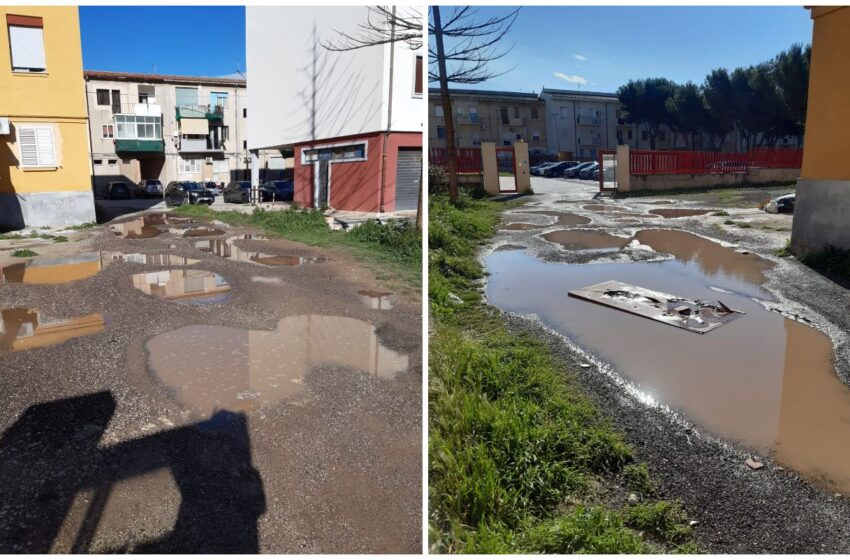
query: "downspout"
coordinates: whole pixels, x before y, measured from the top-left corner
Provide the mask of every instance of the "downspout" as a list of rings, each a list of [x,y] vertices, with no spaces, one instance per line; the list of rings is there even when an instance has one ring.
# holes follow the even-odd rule
[[[384,214],[385,208],[385,196],[386,174],[387,150],[392,120],[393,96],[394,62],[395,38],[395,26],[394,22],[396,13],[396,6],[392,7],[392,16],[390,40],[389,86],[387,127],[384,134],[382,150],[381,174],[379,212]]]
[[[96,179],[94,163],[94,159],[92,135],[91,126],[92,126],[90,114],[88,91],[87,87],[89,82],[84,77],[84,94],[86,105],[89,152],[90,171],[92,194],[94,200],[96,193]]]

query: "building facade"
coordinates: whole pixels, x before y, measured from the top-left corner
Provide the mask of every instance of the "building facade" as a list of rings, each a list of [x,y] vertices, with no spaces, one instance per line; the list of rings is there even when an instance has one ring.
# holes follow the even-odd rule
[[[247,106],[246,79],[215,78],[95,71],[84,71],[91,143],[92,185],[97,195],[107,182],[120,180],[130,183],[158,179],[164,185],[173,180],[228,182],[250,178],[250,161],[247,146]],[[260,157],[263,178],[277,178],[286,175],[286,161],[280,152],[266,151]]]
[[[26,227],[66,226],[95,221],[95,212],[89,177],[88,139],[78,12],[76,7],[27,6],[23,7],[0,7],[2,26],[0,30],[0,161],[0,231]]]
[[[814,20],[804,149],[801,176],[797,183],[796,200],[792,230],[791,249],[797,256],[831,247],[850,249],[850,229],[847,224],[850,213],[850,158],[846,157],[846,132],[850,126],[850,106],[847,102],[847,93],[850,89],[850,73],[838,70],[844,68],[850,47],[850,8],[837,6],[810,7],[812,20]]]
[[[305,206],[369,212],[389,212],[416,209],[422,179],[423,49],[415,50],[403,42],[369,46],[349,51],[337,51],[325,47],[340,40],[341,33],[358,34],[358,26],[370,19],[374,24],[379,18],[366,7],[293,7],[249,6],[246,11],[247,59],[251,80],[249,99],[253,111],[248,116],[248,147],[253,151],[265,149],[292,150],[294,157],[295,202]]]
[[[455,132],[455,145],[460,148],[478,147],[483,142],[492,142],[499,146],[512,146],[515,142],[522,141],[527,143],[530,152],[544,152],[549,149],[544,117],[544,102],[534,93],[507,92],[463,89],[451,89],[450,94]],[[429,147],[446,147],[445,117],[439,90],[432,87],[429,91],[428,117],[429,137]]]

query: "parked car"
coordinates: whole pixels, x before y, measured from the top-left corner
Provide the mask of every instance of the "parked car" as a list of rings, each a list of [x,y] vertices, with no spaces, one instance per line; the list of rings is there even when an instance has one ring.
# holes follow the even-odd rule
[[[563,176],[566,178],[576,178],[581,171],[592,165],[597,162],[583,162],[564,171]]]
[[[235,181],[228,184],[223,191],[223,202],[246,203],[250,201],[251,181]],[[260,186],[260,193],[262,202],[270,201],[274,198],[271,189]]]
[[[579,162],[571,161],[562,161],[552,166],[547,168],[543,171],[542,175],[546,177],[562,177],[565,170],[577,164]]]
[[[777,197],[770,201],[764,208],[768,213],[793,213],[795,205],[795,194],[790,194]]]
[[[214,202],[214,198],[201,183],[188,181],[172,181],[167,185],[164,195],[167,207],[178,206],[184,204],[206,204],[210,205]]]
[[[578,178],[587,180],[592,179],[595,171],[598,171],[599,167],[598,162],[591,162],[591,164],[586,167],[578,173]]]
[[[132,199],[132,194],[131,189],[127,183],[122,181],[109,181],[104,187],[102,193],[104,199]]]
[[[135,194],[138,197],[146,198],[147,197],[162,197],[163,191],[162,183],[158,180],[142,180],[136,185]]]
[[[292,200],[294,195],[294,185],[292,181],[284,180],[270,180],[262,184],[261,189],[271,192],[273,200],[280,201]]]
[[[547,168],[558,164],[560,162],[546,162],[535,166],[530,169],[531,174],[537,176],[541,175],[543,171]]]
[[[216,183],[211,181],[207,181],[202,184],[213,196],[217,196],[221,193],[219,185]]]

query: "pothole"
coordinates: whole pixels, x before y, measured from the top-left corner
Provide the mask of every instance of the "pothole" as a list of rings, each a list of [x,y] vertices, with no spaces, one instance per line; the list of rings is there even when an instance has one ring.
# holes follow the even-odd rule
[[[548,241],[559,244],[565,248],[574,250],[579,249],[619,249],[625,247],[629,242],[628,238],[621,237],[595,230],[557,230],[544,234],[542,237]]]
[[[149,369],[181,403],[205,415],[221,409],[236,411],[254,411],[291,398],[303,391],[308,374],[317,366],[339,366],[354,369],[379,379],[391,379],[408,368],[408,356],[389,349],[379,341],[374,325],[354,318],[322,315],[298,315],[282,319],[274,331],[252,330],[210,325],[191,325],[155,336],[145,343]]]
[[[70,339],[99,333],[104,330],[105,322],[103,315],[98,313],[89,314],[76,317],[59,319],[49,318],[36,309],[28,308],[11,308],[0,310],[0,353],[28,350],[62,343]]]
[[[712,211],[711,209],[696,209],[674,208],[656,208],[649,210],[649,213],[664,217],[665,218],[675,218],[697,216],[706,214]]]
[[[195,304],[205,304],[220,303],[230,298],[230,284],[219,274],[203,270],[189,269],[178,269],[176,270],[165,270],[135,274],[132,277],[132,283],[135,288],[148,295],[167,300],[172,300]]]
[[[537,214],[549,216],[557,218],[555,223],[551,225],[565,226],[580,225],[586,225],[592,221],[590,218],[573,213],[553,211],[532,211],[528,214]]]

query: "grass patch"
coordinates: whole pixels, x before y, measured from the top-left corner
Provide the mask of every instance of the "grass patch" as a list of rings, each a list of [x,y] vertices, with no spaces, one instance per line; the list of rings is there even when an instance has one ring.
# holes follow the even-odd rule
[[[821,273],[835,278],[841,281],[844,285],[850,283],[850,250],[828,247],[827,249],[817,252],[809,253],[801,258],[802,263]]]
[[[674,530],[650,534],[631,525],[626,508],[595,503],[595,488],[602,484],[615,486],[624,478],[640,485],[644,496],[653,488],[646,467],[633,467],[633,452],[593,403],[581,392],[571,372],[564,371],[541,340],[509,332],[499,312],[483,303],[479,281],[485,274],[475,255],[495,232],[503,210],[514,204],[480,200],[465,194],[454,205],[443,195],[431,195],[429,233],[429,300],[431,315],[429,406],[429,531],[432,551],[444,553],[576,553],[664,552],[683,546]],[[688,528],[677,521],[673,525],[683,532]]]
[[[721,210],[710,213],[713,216],[721,217],[725,216],[729,216],[730,215],[727,211]]]
[[[55,242],[67,242],[68,238],[64,236],[59,236],[42,233],[31,233],[24,235],[13,232],[0,234],[0,240],[14,240],[37,239],[51,240]]]
[[[388,278],[399,280],[417,292],[421,292],[422,246],[421,234],[412,223],[401,220],[383,224],[370,220],[349,232],[330,230],[322,213],[311,209],[289,209],[281,211],[266,211],[259,208],[250,214],[233,211],[215,212],[204,205],[180,206],[175,212],[183,215],[214,218],[233,225],[257,227],[272,235],[318,247],[338,248],[344,250],[377,272],[385,274]]]
[[[28,249],[19,249],[12,252],[10,256],[23,258],[24,257],[34,257],[39,255],[36,252]]]
[[[97,227],[98,223],[95,221],[91,222],[88,222],[81,224],[68,227],[64,229],[75,230],[83,230],[92,228]]]
[[[788,238],[785,245],[782,247],[773,251],[774,255],[781,258],[788,257],[792,255],[791,250],[791,240],[792,239]]]

